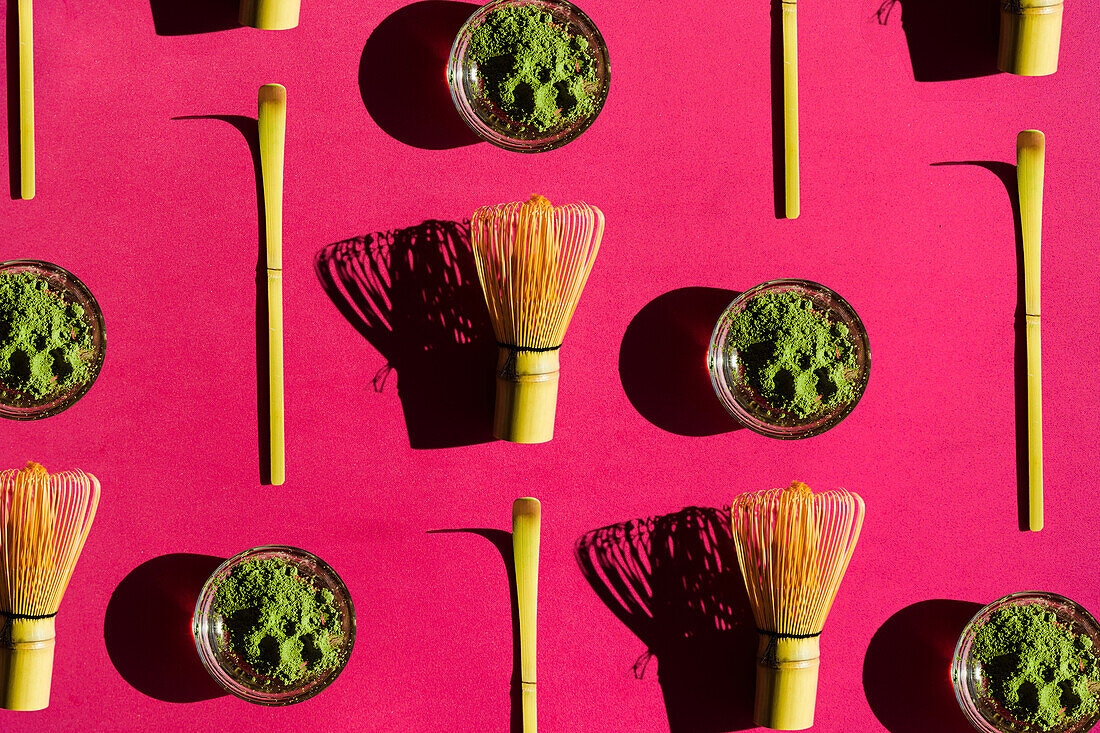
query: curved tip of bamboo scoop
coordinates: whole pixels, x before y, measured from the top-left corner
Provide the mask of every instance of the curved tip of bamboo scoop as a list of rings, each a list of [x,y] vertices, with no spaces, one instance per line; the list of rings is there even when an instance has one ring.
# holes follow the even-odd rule
[[[1034,129],[1030,129],[1019,132],[1017,139],[1017,150],[1022,151],[1029,148],[1041,148],[1045,147],[1045,135],[1041,131]]]
[[[258,96],[260,104],[269,103],[286,104],[286,89],[283,85],[276,83],[269,83],[260,87]]]
[[[514,500],[513,508],[513,517],[539,517],[541,510],[541,505],[538,499],[531,497],[525,497]]]

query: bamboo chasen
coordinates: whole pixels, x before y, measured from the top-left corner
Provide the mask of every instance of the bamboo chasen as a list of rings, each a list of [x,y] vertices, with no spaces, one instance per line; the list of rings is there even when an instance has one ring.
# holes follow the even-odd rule
[[[42,466],[29,462],[25,468],[0,471],[0,614],[4,622],[0,635],[0,707],[10,710],[41,710],[49,704],[55,642],[55,618],[96,513],[101,486],[95,477],[77,470],[49,475]]]
[[[500,350],[498,357],[494,433],[500,439],[521,443],[543,443],[553,438],[559,371],[559,349],[598,252],[604,228],[604,218],[599,209],[582,203],[553,207],[545,197],[534,196],[527,201],[483,207],[474,212],[471,223],[471,239],[480,280]]]
[[[757,725],[779,730],[802,730],[813,725],[820,657],[819,638],[858,539],[864,515],[864,504],[860,496],[842,489],[813,493],[807,485],[794,481],[789,487],[742,494],[731,505],[732,530],[739,562],[759,635],[754,720]]]

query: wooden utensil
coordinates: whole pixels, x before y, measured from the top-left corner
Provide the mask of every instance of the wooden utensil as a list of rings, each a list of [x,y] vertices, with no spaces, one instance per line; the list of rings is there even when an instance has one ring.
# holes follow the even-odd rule
[[[1001,18],[998,57],[998,68],[1009,73],[1028,76],[1042,76],[1057,72],[1063,13],[1063,0],[1004,0],[1001,4]]]
[[[239,22],[243,25],[266,30],[283,30],[295,28],[299,24],[300,6],[300,0],[241,0],[239,8]]]
[[[19,72],[20,144],[19,166],[21,178],[20,189],[21,198],[25,200],[33,199],[35,195],[34,101],[32,0],[18,0],[17,6],[19,51],[18,56]]]
[[[797,8],[795,0],[782,0],[783,74],[784,122],[785,218],[790,219],[798,218],[800,212],[799,169],[797,49]]]
[[[495,412],[493,431],[496,437],[516,443],[542,443],[553,438],[559,374],[559,349],[599,249],[605,222],[601,210],[583,203],[555,207],[544,197],[534,196],[529,200],[479,208],[471,219],[471,239],[479,277],[500,350],[498,356]]]
[[[55,617],[95,516],[100,495],[100,484],[94,476],[76,470],[49,475],[42,466],[30,462],[23,469],[0,471],[0,611],[3,627],[0,631],[0,707],[9,710],[41,710],[49,705],[55,644]]]
[[[273,485],[281,485],[285,479],[283,359],[282,266],[282,211],[286,117],[286,88],[278,84],[264,84],[259,91],[258,128],[264,199],[267,263],[269,399],[270,423],[270,480]]]
[[[1034,531],[1042,530],[1044,523],[1043,492],[1040,308],[1040,278],[1042,211],[1045,159],[1045,135],[1037,130],[1026,130],[1019,133],[1017,140],[1017,170],[1023,253],[1027,358],[1028,443],[1029,453],[1029,530]]]
[[[523,733],[537,733],[536,680],[536,629],[541,510],[540,501],[534,498],[527,497],[515,500],[513,507],[513,547],[515,566],[519,629],[521,700]]]
[[[813,725],[820,659],[819,640],[826,619],[857,542],[864,517],[864,502],[857,494],[840,489],[814,494],[807,485],[793,481],[790,487],[740,494],[731,505],[733,538],[759,636],[754,717],[755,724],[778,730],[802,730]]]

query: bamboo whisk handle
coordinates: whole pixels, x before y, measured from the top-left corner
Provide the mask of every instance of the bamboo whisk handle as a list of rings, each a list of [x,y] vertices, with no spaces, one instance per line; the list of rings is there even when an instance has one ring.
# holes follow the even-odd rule
[[[549,441],[553,437],[559,376],[559,350],[541,351],[518,350],[502,345],[498,357],[493,434],[500,439],[517,443],[540,443]]]
[[[1001,5],[1000,31],[997,63],[1000,70],[1019,75],[1030,76],[1050,75],[1057,72],[1063,13],[1063,0],[1005,0]]]
[[[761,633],[759,639],[754,710],[754,722],[758,725],[777,730],[802,730],[813,726],[820,659],[819,636],[808,638],[787,638]]]
[[[241,0],[239,8],[239,22],[243,25],[266,30],[285,30],[294,28],[299,24],[300,8],[300,0]]]
[[[4,619],[3,629],[0,633],[0,707],[7,710],[28,711],[45,709],[49,704],[55,641],[55,618],[51,617],[43,619]]]

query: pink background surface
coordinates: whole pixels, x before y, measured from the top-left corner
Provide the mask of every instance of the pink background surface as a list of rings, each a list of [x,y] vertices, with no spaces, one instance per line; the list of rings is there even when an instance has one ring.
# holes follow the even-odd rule
[[[966,731],[950,694],[943,658],[975,606],[1016,590],[1051,589],[1099,611],[1100,502],[1095,501],[1100,313],[1096,306],[1100,105],[1096,73],[1100,6],[1081,2],[1067,6],[1059,73],[1042,79],[989,74],[988,25],[963,3],[904,0],[883,25],[874,18],[880,0],[799,5],[803,217],[778,221],[773,210],[769,3],[584,3],[607,40],[614,70],[609,101],[593,128],[561,150],[528,157],[481,144],[425,149],[456,126],[454,111],[368,112],[358,75],[368,39],[402,2],[305,2],[298,30],[268,33],[240,28],[197,33],[227,13],[213,0],[173,23],[161,1],[110,0],[36,6],[38,198],[0,202],[0,259],[43,258],[75,272],[100,300],[108,328],[108,357],[99,381],[78,405],[47,421],[0,424],[0,465],[14,467],[33,457],[54,471],[78,466],[103,480],[101,510],[60,612],[52,704],[44,713],[0,713],[1,730],[225,730],[508,731],[513,644],[507,569],[492,541],[507,540],[512,499],[533,494],[543,501],[539,631],[539,712],[543,731],[696,731],[749,729],[753,632],[742,623],[696,642],[667,642],[639,680],[631,669],[650,643],[696,628],[674,587],[651,625],[627,626],[601,601],[578,567],[573,546],[589,530],[695,507],[725,507],[736,493],[802,480],[818,488],[845,486],[867,499],[866,529],[825,629],[816,731]],[[376,325],[368,341],[325,294],[313,263],[326,246],[359,236],[468,217],[476,207],[535,193],[599,205],[608,217],[603,248],[564,344],[556,439],[538,447],[485,441],[491,368],[479,369],[485,348],[422,350],[426,309],[402,302],[391,356]],[[711,288],[739,292],[772,277],[806,277],[834,288],[862,315],[873,349],[871,384],[857,409],[833,431],[802,442],[771,441],[719,417],[702,366],[702,347],[726,293],[678,289]],[[298,545],[325,558],[348,583],[359,615],[356,648],[343,675],[321,696],[284,710],[255,707],[212,689],[189,646],[188,603],[215,559],[266,543]],[[257,400],[255,271],[259,248],[255,175],[246,136],[222,119],[174,120],[195,114],[255,117],[257,87],[277,80],[289,89],[284,241],[287,484],[261,486]],[[1016,132],[1034,126],[1048,135],[1042,286],[1047,529],[1037,535],[1017,529],[1017,265],[1011,187]],[[369,53],[361,85],[398,110],[426,106],[403,59],[419,59],[431,79],[446,50],[415,39]],[[745,603],[737,570],[712,580],[719,596]],[[411,446],[417,428],[460,444],[437,449]],[[450,18],[467,10],[431,5],[423,16]],[[372,382],[389,360],[396,368],[378,392]],[[964,68],[972,78],[916,82]]]

